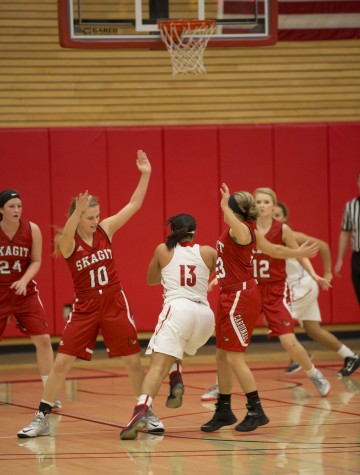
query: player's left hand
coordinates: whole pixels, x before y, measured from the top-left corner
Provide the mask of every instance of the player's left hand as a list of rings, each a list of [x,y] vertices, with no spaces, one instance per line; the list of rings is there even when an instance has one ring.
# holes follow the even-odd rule
[[[137,155],[137,161],[136,159],[137,166],[140,172],[144,174],[145,173],[151,174],[151,165],[145,152],[141,150],[138,150]]]

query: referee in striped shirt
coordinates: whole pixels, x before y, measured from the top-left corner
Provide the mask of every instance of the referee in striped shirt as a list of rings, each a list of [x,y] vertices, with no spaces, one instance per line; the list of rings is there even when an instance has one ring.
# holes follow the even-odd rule
[[[353,285],[360,306],[360,194],[358,197],[351,200],[346,203],[342,219],[341,230],[339,237],[338,251],[338,255],[334,270],[336,276],[340,277],[340,272],[343,265],[343,260],[351,237],[352,247],[351,272]],[[360,172],[358,172],[357,184],[360,192]]]

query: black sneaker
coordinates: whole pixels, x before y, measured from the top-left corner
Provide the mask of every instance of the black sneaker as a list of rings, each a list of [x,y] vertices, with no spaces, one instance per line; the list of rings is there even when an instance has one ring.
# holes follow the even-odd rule
[[[289,365],[285,371],[286,374],[292,374],[300,370],[301,368],[301,366],[295,362],[293,361],[291,361]]]
[[[344,365],[342,369],[338,372],[339,377],[344,377],[349,376],[356,371],[356,369],[360,367],[360,359],[359,355],[356,355],[352,357],[346,357],[344,361]]]
[[[215,403],[216,409],[213,417],[210,421],[200,427],[203,432],[212,432],[220,429],[221,427],[231,425],[238,421],[237,419],[231,410],[228,403],[228,408],[223,404],[220,410],[220,403]]]
[[[247,405],[248,412],[243,421],[236,426],[234,430],[241,432],[247,432],[254,431],[257,427],[265,425],[270,422],[260,406],[260,408],[252,408],[251,406]]]
[[[175,371],[170,374],[170,387],[169,394],[166,401],[166,407],[171,408],[177,408],[181,407],[182,403],[182,398],[185,391],[183,382],[181,372]]]

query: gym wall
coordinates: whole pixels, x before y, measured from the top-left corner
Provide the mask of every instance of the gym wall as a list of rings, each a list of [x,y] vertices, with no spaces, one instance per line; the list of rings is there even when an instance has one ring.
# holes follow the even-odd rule
[[[49,321],[51,334],[60,335],[65,324],[64,306],[71,304],[73,296],[71,278],[63,258],[54,258],[52,241],[56,226],[60,227],[64,224],[71,199],[87,189],[100,198],[102,218],[112,214],[126,204],[136,186],[139,176],[135,162],[137,148],[146,151],[153,167],[150,187],[142,209],[115,235],[113,243],[119,273],[139,331],[152,331],[162,306],[161,287],[148,287],[145,278],[148,264],[156,245],[165,239],[164,221],[172,215],[182,212],[193,214],[198,222],[197,242],[214,246],[223,226],[219,188],[226,181],[231,191],[242,190],[254,191],[255,187],[268,186],[277,191],[278,199],[289,206],[291,227],[330,242],[334,262],[336,257],[341,218],[345,202],[357,195],[356,178],[359,171],[360,123],[336,123],[249,125],[195,126],[28,128],[0,128],[1,188],[15,187],[22,196],[24,208],[24,217],[38,223],[43,233],[43,264],[36,278]],[[320,292],[320,302],[324,323],[345,324],[359,321],[359,308],[355,298],[350,277],[350,253],[349,249],[341,280],[335,277],[330,292]],[[20,336],[12,321],[4,336]],[[323,272],[319,255],[312,261],[318,273]],[[210,294],[211,305],[216,309],[217,291]]]

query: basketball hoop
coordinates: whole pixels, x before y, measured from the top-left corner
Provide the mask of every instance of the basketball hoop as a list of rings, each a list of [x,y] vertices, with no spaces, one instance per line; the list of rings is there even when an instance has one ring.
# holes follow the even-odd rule
[[[160,30],[162,40],[165,44],[170,55],[173,71],[172,75],[183,74],[205,74],[206,70],[203,63],[204,53],[210,37],[210,35],[214,33],[216,25],[216,20],[189,20],[174,20],[158,21],[158,27]]]

